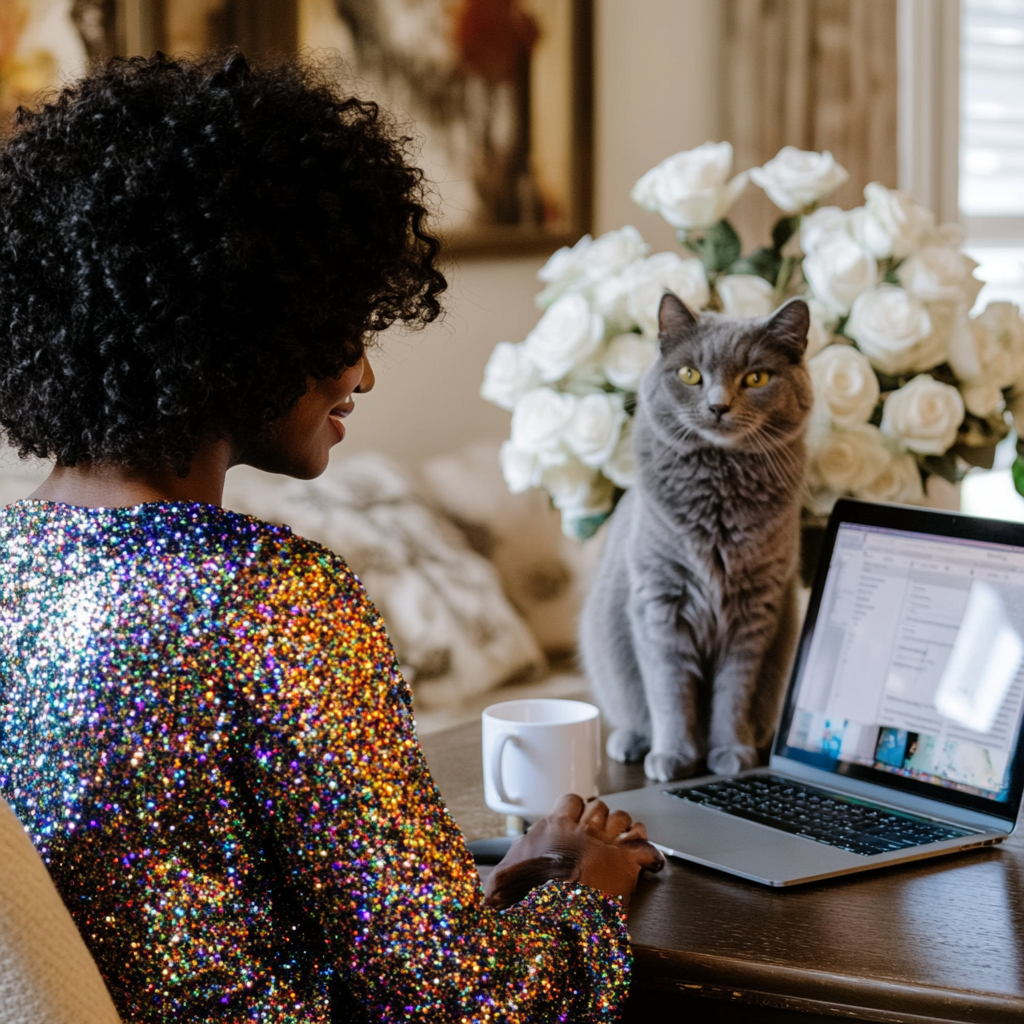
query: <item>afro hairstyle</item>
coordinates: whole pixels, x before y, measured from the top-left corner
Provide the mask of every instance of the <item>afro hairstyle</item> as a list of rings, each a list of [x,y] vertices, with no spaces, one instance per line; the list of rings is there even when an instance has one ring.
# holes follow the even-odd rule
[[[0,155],[0,428],[18,452],[72,466],[82,460],[140,466],[161,461],[184,475],[199,446],[210,437],[249,438],[294,406],[313,380],[334,377],[359,360],[370,337],[399,321],[415,328],[438,318],[445,279],[436,266],[440,243],[427,231],[427,184],[409,159],[412,140],[373,103],[342,95],[326,72],[310,61],[251,62],[234,52],[193,58],[135,57],[105,63],[34,111],[20,108]]]

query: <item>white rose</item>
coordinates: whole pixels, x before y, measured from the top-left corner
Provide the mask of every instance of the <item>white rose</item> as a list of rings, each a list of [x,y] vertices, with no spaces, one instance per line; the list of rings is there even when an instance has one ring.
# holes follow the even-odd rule
[[[584,464],[594,468],[600,467],[611,455],[618,441],[622,424],[626,418],[623,394],[599,392],[584,396],[578,400],[574,414],[565,431],[565,441],[569,448]]]
[[[836,325],[836,318],[821,301],[807,296],[807,302],[810,314],[810,322],[806,355],[808,359],[812,358],[832,342],[834,329]]]
[[[873,256],[845,232],[835,232],[817,242],[814,251],[803,261],[803,273],[814,295],[836,316],[848,314],[855,298],[877,282],[877,265]]]
[[[587,233],[572,247],[564,246],[555,251],[544,265],[537,273],[537,278],[547,286],[538,298],[539,303],[545,306],[584,276],[584,257],[594,239]]]
[[[629,323],[637,325],[644,334],[656,336],[659,330],[658,313],[662,297],[666,291],[672,291],[695,312],[708,304],[710,293],[703,261],[696,258],[682,258],[672,252],[663,252],[633,264],[620,277],[624,284],[626,318]]]
[[[820,404],[834,424],[851,425],[865,422],[870,418],[879,400],[880,391],[877,378],[867,358],[860,352],[848,345],[829,345],[808,362],[816,402]]]
[[[559,383],[559,390],[576,395],[583,395],[592,393],[596,390],[604,390],[607,380],[603,365],[603,350],[599,348],[588,359],[576,365]]]
[[[595,470],[585,465],[577,459],[570,458],[564,462],[544,469],[541,483],[549,493],[556,508],[577,518],[611,511],[614,489],[612,483]]]
[[[811,439],[811,481],[839,491],[854,491],[867,485],[878,477],[890,460],[891,455],[878,428],[866,423],[862,423],[847,427],[838,427],[822,433]]]
[[[846,224],[846,229],[854,239],[878,259],[889,257],[892,253],[892,237],[871,210],[864,207],[859,207],[850,211]]]
[[[801,219],[799,232],[800,248],[805,255],[810,255],[821,241],[832,234],[846,230],[848,215],[847,211],[835,206],[827,206],[818,209]]]
[[[972,414],[983,419],[993,415],[1003,408],[1004,402],[1001,388],[993,382],[964,384],[960,389],[966,410]]]
[[[925,495],[920,473],[916,460],[911,455],[904,453],[892,453],[887,464],[875,479],[857,488],[855,492],[856,496],[869,501],[919,504],[924,502]]]
[[[732,145],[726,142],[716,144],[709,142],[688,151],[678,153],[664,160],[638,180],[632,189],[631,198],[641,208],[658,213],[677,230],[706,227],[722,219],[747,184],[747,173],[742,173],[728,181],[734,155]]]
[[[805,492],[804,503],[810,514],[816,517],[826,517],[830,516],[835,504],[842,494],[832,489],[821,486],[812,486]]]
[[[848,179],[848,172],[837,163],[830,152],[818,153],[799,150],[791,146],[786,146],[771,160],[761,167],[752,169],[750,173],[751,179],[764,190],[773,203],[785,212],[794,213],[810,206],[833,191]]]
[[[615,274],[647,254],[649,248],[637,228],[627,225],[620,229],[608,231],[593,241],[587,250],[582,261],[586,276],[591,281],[602,280]]]
[[[635,391],[644,372],[656,360],[658,353],[658,344],[655,338],[630,333],[626,333],[613,338],[606,348],[602,362],[602,367],[607,380],[615,386],[627,391]]]
[[[923,301],[962,301],[969,310],[984,284],[972,275],[979,263],[952,246],[937,245],[924,245],[905,260],[898,269],[897,276],[905,288]]]
[[[724,275],[717,280],[716,289],[722,302],[725,314],[742,317],[758,317],[768,315],[774,307],[772,301],[773,287],[769,282],[757,275],[744,274],[740,275]]]
[[[516,494],[540,485],[542,472],[540,461],[536,453],[525,451],[516,447],[511,440],[507,440],[500,446],[499,459],[504,478],[511,493]]]
[[[991,302],[980,315],[969,320],[969,331],[958,334],[950,351],[950,365],[961,380],[968,381],[990,380],[1002,388],[1017,384],[1024,375],[1024,321],[1017,306],[1007,301]]]
[[[538,279],[547,285],[536,301],[545,308],[565,292],[582,291],[592,287],[596,283],[614,275],[636,260],[645,256],[649,248],[636,228],[628,226],[607,232],[594,240],[587,234],[571,248],[564,247],[556,251],[538,273]]]
[[[511,426],[511,441],[516,448],[529,453],[552,455],[562,450],[564,434],[576,410],[577,396],[564,394],[547,387],[542,387],[529,392],[519,400],[513,411]]]
[[[899,440],[908,450],[922,454],[940,455],[945,453],[955,441],[965,413],[964,402],[958,390],[925,374],[921,374],[886,398],[883,408],[881,431]]]
[[[617,445],[611,456],[601,468],[604,475],[618,487],[628,489],[634,485],[636,477],[636,467],[633,443],[633,432],[634,420],[631,418],[623,425]]]
[[[864,193],[867,209],[891,240],[891,251],[885,254],[900,258],[909,254],[922,236],[934,227],[934,215],[928,210],[920,206],[905,192],[888,189],[876,181],[865,186]]]
[[[597,350],[603,340],[604,330],[603,318],[592,310],[586,299],[577,294],[569,294],[557,299],[546,311],[524,342],[526,353],[539,370],[542,382],[553,382],[563,377],[578,364],[582,363]]]
[[[485,368],[480,394],[485,399],[502,408],[511,410],[523,395],[540,384],[540,374],[523,345],[500,341],[495,347]]]
[[[887,374],[899,374],[930,368],[942,362],[945,356],[944,344],[936,340],[931,319],[924,305],[899,286],[884,284],[860,294],[854,302],[845,330],[877,369]]]

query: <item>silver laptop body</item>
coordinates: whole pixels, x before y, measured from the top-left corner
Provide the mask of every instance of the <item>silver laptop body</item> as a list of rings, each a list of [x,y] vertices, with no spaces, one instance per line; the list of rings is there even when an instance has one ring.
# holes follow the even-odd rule
[[[852,852],[858,844],[808,838],[794,822],[766,825],[760,811],[728,813],[701,794],[735,793],[734,781],[716,776],[679,783],[659,784],[603,797],[610,806],[628,811],[666,853],[770,886],[787,886],[998,843],[1014,831],[1024,783],[1024,526],[943,512],[841,500],[829,522],[769,766],[733,777],[745,788],[806,788],[836,797],[841,806],[891,822],[896,819],[923,834],[957,833],[952,837],[878,852]],[[821,806],[836,805],[823,794]]]

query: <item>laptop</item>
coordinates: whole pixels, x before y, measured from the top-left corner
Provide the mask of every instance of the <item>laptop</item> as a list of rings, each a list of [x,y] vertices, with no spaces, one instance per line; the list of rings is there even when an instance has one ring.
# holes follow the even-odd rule
[[[1024,525],[915,508],[840,500],[831,516],[768,766],[735,775],[656,784],[602,798],[646,824],[651,840],[666,853],[769,886],[789,886],[1000,843],[1014,830],[1024,787]]]

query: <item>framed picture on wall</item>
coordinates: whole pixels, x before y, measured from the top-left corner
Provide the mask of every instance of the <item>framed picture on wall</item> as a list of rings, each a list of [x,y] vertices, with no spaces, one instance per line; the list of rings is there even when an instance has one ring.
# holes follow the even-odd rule
[[[436,186],[442,218],[441,230],[450,248],[458,253],[503,254],[547,251],[575,240],[589,229],[591,193],[591,5],[589,0],[297,0],[298,45],[302,48],[337,50],[350,66],[360,88],[416,124],[424,170]]]
[[[375,100],[407,123],[418,145],[420,162],[433,185],[441,221],[436,226],[452,254],[508,255],[545,252],[574,241],[589,228],[591,200],[591,0],[1,0],[1,30],[0,51],[0,106],[8,108],[113,53],[193,52],[236,44],[249,54],[301,50],[334,62],[347,87],[361,97]],[[9,43],[18,27],[22,28],[19,46]]]

